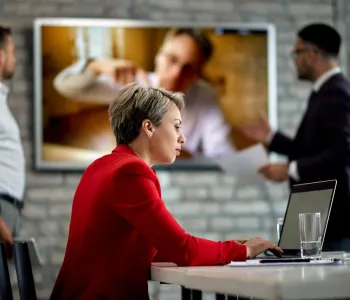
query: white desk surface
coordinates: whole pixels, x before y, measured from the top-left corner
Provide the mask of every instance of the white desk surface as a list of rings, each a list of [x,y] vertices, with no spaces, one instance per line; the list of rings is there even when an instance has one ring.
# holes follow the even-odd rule
[[[151,271],[152,280],[181,285],[187,288],[199,290],[205,292],[244,296],[253,298],[278,300],[283,299],[321,299],[350,298],[350,261],[343,265],[323,266],[284,266],[248,267],[229,267],[225,266],[211,267],[181,267],[153,265]]]

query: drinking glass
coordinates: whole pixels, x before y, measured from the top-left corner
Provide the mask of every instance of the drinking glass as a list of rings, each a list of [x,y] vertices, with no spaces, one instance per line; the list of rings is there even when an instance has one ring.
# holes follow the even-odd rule
[[[321,240],[322,236],[321,229],[321,212],[314,212],[312,213],[300,213],[299,216],[300,243],[301,253],[301,258],[321,259]]]

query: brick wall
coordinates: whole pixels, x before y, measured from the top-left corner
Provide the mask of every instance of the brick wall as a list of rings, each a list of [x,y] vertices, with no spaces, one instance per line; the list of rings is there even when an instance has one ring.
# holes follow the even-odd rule
[[[37,240],[46,265],[36,273],[38,294],[46,297],[50,292],[63,257],[69,222],[72,197],[81,174],[57,173],[36,173],[32,171],[33,159],[33,110],[32,32],[31,28],[33,17],[95,17],[128,18],[160,20],[263,22],[271,22],[277,26],[278,58],[278,112],[280,128],[293,135],[299,122],[309,89],[309,85],[298,83],[295,78],[294,68],[289,56],[296,30],[307,22],[318,20],[330,22],[334,20],[334,9],[332,0],[264,0],[214,0],[88,0],[68,0],[36,1],[2,0],[3,4],[0,9],[0,22],[13,27],[15,40],[17,47],[18,65],[17,72],[13,80],[10,100],[13,111],[21,127],[27,160],[27,178],[28,184],[25,209],[23,213],[23,226],[22,235],[34,236]],[[210,172],[199,173],[173,172],[160,172],[159,176],[161,180],[165,201],[170,210],[184,227],[191,233],[216,240],[237,237],[249,237],[259,235],[264,238],[275,239],[275,218],[282,216],[286,205],[288,188],[286,184],[274,184],[268,183],[258,187],[236,187],[234,178],[221,174]],[[151,294],[160,295],[162,299],[178,299],[178,288],[166,285],[161,286],[154,284],[150,286]]]

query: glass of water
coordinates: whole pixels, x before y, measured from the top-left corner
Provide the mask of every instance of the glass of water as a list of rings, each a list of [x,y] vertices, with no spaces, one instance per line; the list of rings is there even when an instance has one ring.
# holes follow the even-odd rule
[[[299,216],[300,244],[301,243],[301,258],[321,259],[321,212],[316,212],[314,213],[300,213]]]

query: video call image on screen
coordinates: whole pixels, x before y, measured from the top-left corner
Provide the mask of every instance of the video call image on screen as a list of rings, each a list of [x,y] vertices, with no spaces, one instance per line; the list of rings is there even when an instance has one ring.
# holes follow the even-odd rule
[[[40,46],[36,53],[36,65],[40,67],[36,80],[39,84],[36,95],[36,107],[41,123],[37,122],[37,145],[38,149],[37,165],[86,166],[95,159],[112,151],[116,145],[114,136],[108,118],[108,107],[117,91],[123,84],[116,81],[115,74],[111,70],[95,76],[87,67],[91,60],[111,59],[129,61],[138,66],[146,74],[147,84],[154,87],[177,88],[161,79],[161,73],[183,60],[192,61],[194,53],[186,53],[188,44],[181,47],[181,43],[186,43],[185,39],[178,39],[175,45],[166,46],[173,34],[182,27],[166,26],[133,26],[100,25],[95,22],[90,25],[85,23],[81,26],[76,22],[72,24],[47,24],[43,23],[36,27],[37,39]],[[182,116],[183,122],[182,129],[187,140],[177,161],[184,162],[200,158],[210,160],[247,147],[253,144],[239,132],[238,126],[244,122],[257,121],[262,113],[270,118],[269,97],[268,38],[269,32],[267,28],[254,29],[219,27],[195,27],[196,31],[200,32],[209,39],[213,48],[209,60],[205,63],[200,78],[184,90],[186,107]],[[194,74],[190,63],[182,67],[182,81]],[[145,83],[144,79],[136,73],[134,82]]]

